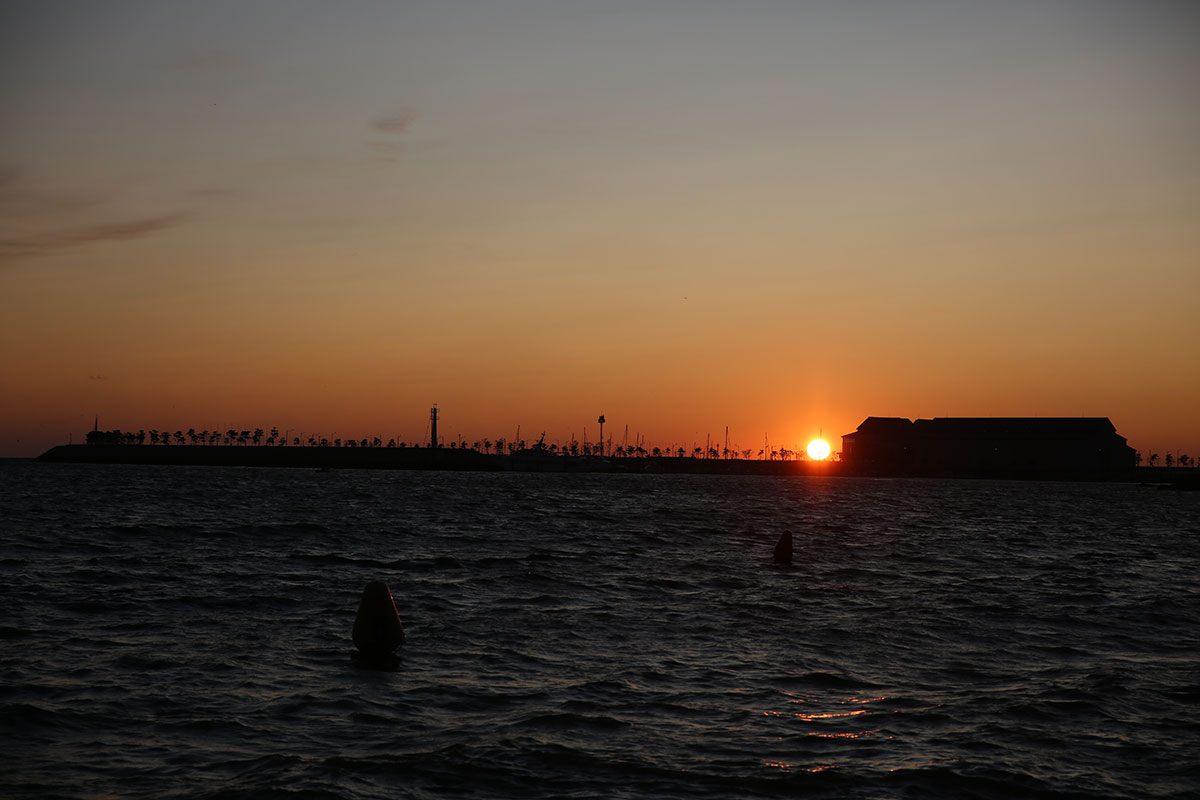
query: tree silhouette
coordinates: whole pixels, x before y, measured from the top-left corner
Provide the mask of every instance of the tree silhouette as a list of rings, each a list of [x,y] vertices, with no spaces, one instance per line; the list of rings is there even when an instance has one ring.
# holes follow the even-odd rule
[[[1149,457],[1149,465],[1152,467],[1156,466],[1156,463],[1159,457],[1159,453],[1151,453]]]

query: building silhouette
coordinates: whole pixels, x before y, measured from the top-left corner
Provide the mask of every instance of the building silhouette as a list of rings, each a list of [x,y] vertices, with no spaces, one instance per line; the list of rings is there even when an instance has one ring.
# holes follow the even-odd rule
[[[905,418],[868,417],[855,431],[842,437],[842,459],[847,469],[855,474],[983,477],[1090,478],[1114,476],[1135,468],[1135,452],[1107,418],[942,418],[910,420]]]

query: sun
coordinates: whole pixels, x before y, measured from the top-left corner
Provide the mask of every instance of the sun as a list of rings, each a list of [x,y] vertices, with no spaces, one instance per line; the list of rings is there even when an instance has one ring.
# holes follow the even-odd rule
[[[809,457],[814,460],[824,460],[830,455],[831,449],[829,444],[820,438],[809,443],[806,451]]]

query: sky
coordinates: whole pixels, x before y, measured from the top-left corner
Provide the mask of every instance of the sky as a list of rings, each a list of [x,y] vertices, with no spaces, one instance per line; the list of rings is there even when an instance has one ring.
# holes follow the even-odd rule
[[[1107,416],[1137,450],[1200,456],[1200,40],[1200,4],[1188,1],[658,2],[72,2],[7,0],[0,12],[0,456],[32,456],[92,429],[262,429],[422,442],[434,402],[446,439],[595,437],[600,413],[613,440],[666,445],[725,440],[739,448],[798,447],[821,434],[835,446],[867,416]]]

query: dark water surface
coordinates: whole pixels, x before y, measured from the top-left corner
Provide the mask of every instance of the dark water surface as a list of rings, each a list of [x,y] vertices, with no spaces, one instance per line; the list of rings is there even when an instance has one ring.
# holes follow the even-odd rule
[[[376,472],[65,465],[0,462],[0,797],[170,798],[755,797],[1196,797],[1200,777],[1200,496],[1131,485],[729,477]],[[374,578],[391,585],[409,638],[394,672],[359,669],[351,660],[350,632],[362,586]],[[795,566],[771,564],[772,545],[788,529],[795,534]]]

